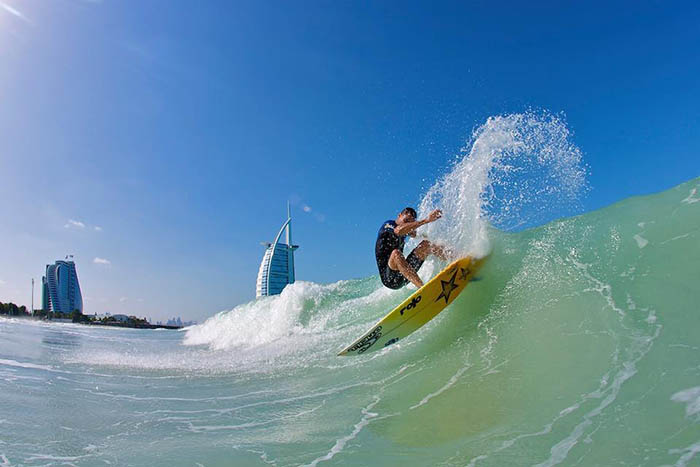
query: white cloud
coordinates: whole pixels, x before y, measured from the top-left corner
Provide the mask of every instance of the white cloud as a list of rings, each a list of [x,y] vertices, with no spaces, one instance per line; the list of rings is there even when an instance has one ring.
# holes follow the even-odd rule
[[[69,221],[63,226],[66,228],[71,228],[73,227],[81,229],[85,228],[85,224],[82,222],[71,219],[67,220]]]
[[[127,297],[122,297],[118,300],[121,302],[122,302],[122,303],[127,301]]]
[[[88,227],[87,226],[84,222],[72,219],[69,219],[65,225],[63,226],[68,229],[74,228],[77,229],[85,229]],[[92,226],[92,230],[99,232],[103,231],[102,227],[97,225],[93,225],[95,226]]]
[[[0,2],[0,7],[1,7],[9,13],[26,22],[30,21],[18,10],[10,6],[3,2]]]
[[[97,257],[96,256],[92,262],[96,264],[111,265],[111,261],[108,260],[103,258]]]
[[[312,208],[309,204],[305,203],[299,195],[295,194],[290,194],[289,199],[291,205],[300,207],[300,208],[304,213],[312,215],[319,223],[325,222],[326,218],[324,214],[317,211]]]
[[[6,282],[0,279],[0,285],[5,285],[6,283]]]

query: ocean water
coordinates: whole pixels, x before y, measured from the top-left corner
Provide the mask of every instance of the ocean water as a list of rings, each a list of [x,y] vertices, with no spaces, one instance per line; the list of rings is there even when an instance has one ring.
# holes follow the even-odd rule
[[[105,328],[0,319],[0,465],[276,465],[428,465],[443,466],[566,465],[700,466],[700,177],[661,193],[627,199],[598,211],[560,219],[559,214],[573,208],[587,189],[581,153],[571,142],[565,123],[554,115],[529,113],[492,118],[475,131],[466,148],[424,196],[420,211],[442,206],[446,217],[428,228],[429,237],[452,245],[455,255],[470,251],[492,254],[479,276],[448,309],[408,339],[378,352],[359,357],[336,357],[337,353],[412,291],[384,289],[376,276],[327,284],[299,281],[279,295],[243,304],[180,332]],[[442,264],[429,262],[420,272],[426,278]]]

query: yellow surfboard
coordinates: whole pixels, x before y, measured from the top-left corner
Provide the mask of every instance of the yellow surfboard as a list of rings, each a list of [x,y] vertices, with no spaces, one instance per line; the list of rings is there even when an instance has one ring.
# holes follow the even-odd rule
[[[457,297],[481,267],[487,258],[475,258],[468,256],[453,262],[389,313],[362,336],[338,354],[340,356],[348,356],[357,355],[381,349],[406,337],[424,325],[437,315]]]

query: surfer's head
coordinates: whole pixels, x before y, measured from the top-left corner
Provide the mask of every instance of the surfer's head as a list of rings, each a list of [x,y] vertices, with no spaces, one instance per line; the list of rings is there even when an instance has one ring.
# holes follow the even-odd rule
[[[417,218],[417,214],[414,208],[410,207],[405,207],[399,214],[397,218],[397,223],[402,224],[404,223],[415,222]]]

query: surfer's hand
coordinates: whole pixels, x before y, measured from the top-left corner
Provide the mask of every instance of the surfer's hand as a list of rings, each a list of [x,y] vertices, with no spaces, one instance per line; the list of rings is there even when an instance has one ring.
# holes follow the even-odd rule
[[[427,220],[429,221],[427,222],[433,222],[441,218],[442,216],[442,212],[440,209],[436,209],[430,213]]]

